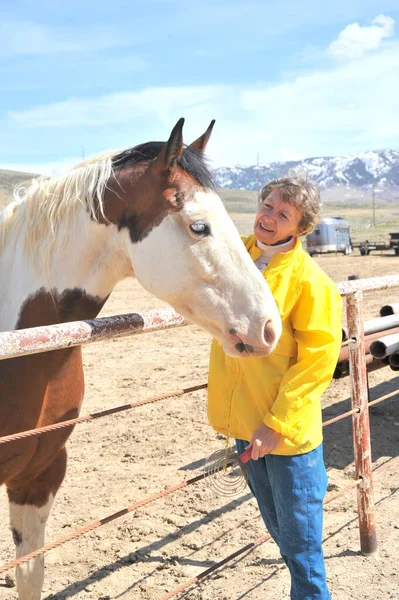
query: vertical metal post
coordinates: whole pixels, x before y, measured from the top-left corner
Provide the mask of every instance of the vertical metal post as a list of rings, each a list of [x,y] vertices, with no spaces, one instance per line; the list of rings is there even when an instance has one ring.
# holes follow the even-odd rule
[[[376,225],[375,212],[375,181],[373,181],[372,188],[372,226],[374,226]]]
[[[367,375],[365,356],[364,327],[363,307],[362,305],[363,295],[360,290],[346,296],[346,307],[349,339],[353,338],[357,342],[349,344],[349,359],[350,363],[352,407],[359,410],[353,417],[353,428],[354,450],[356,479],[361,478],[362,480],[357,489],[358,511],[361,552],[365,555],[371,555],[377,551],[377,540],[375,528],[375,510],[373,494],[373,482],[368,404]]]

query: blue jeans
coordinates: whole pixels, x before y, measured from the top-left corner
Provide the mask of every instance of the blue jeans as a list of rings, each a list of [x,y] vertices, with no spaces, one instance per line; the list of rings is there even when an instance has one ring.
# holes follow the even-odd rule
[[[287,565],[291,575],[291,600],[331,600],[327,585],[322,544],[323,510],[323,500],[327,487],[327,476],[324,464],[322,444],[311,452],[295,456],[267,455],[261,459],[248,461],[248,483],[257,501],[262,517],[269,532],[279,547],[281,555]],[[243,453],[248,442],[241,440],[236,440],[238,454]]]

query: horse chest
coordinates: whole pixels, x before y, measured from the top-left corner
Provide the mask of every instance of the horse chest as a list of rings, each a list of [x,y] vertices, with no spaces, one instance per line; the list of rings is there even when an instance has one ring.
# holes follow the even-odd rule
[[[48,353],[0,361],[0,437],[77,417],[83,400],[84,384],[81,354],[81,348],[77,347]],[[14,477],[29,464],[31,470],[50,461],[58,449],[64,445],[73,428],[66,428],[59,431],[9,443],[0,446],[0,483]]]

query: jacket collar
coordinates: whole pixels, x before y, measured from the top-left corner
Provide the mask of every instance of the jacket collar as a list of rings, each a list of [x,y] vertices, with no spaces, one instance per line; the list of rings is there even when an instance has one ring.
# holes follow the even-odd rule
[[[275,270],[279,270],[287,266],[302,249],[302,244],[299,238],[296,238],[295,243],[292,249],[286,252],[280,252],[271,257],[270,261],[266,268],[267,271]],[[256,242],[256,237],[253,233],[245,240],[245,246],[251,257],[255,261],[263,252],[257,247]]]

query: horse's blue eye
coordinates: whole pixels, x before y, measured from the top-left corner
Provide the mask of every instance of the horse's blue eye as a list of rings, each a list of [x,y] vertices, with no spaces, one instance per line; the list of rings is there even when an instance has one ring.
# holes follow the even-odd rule
[[[205,235],[210,235],[210,226],[206,221],[202,220],[198,220],[191,224],[190,228],[192,232],[198,235],[207,236]]]

